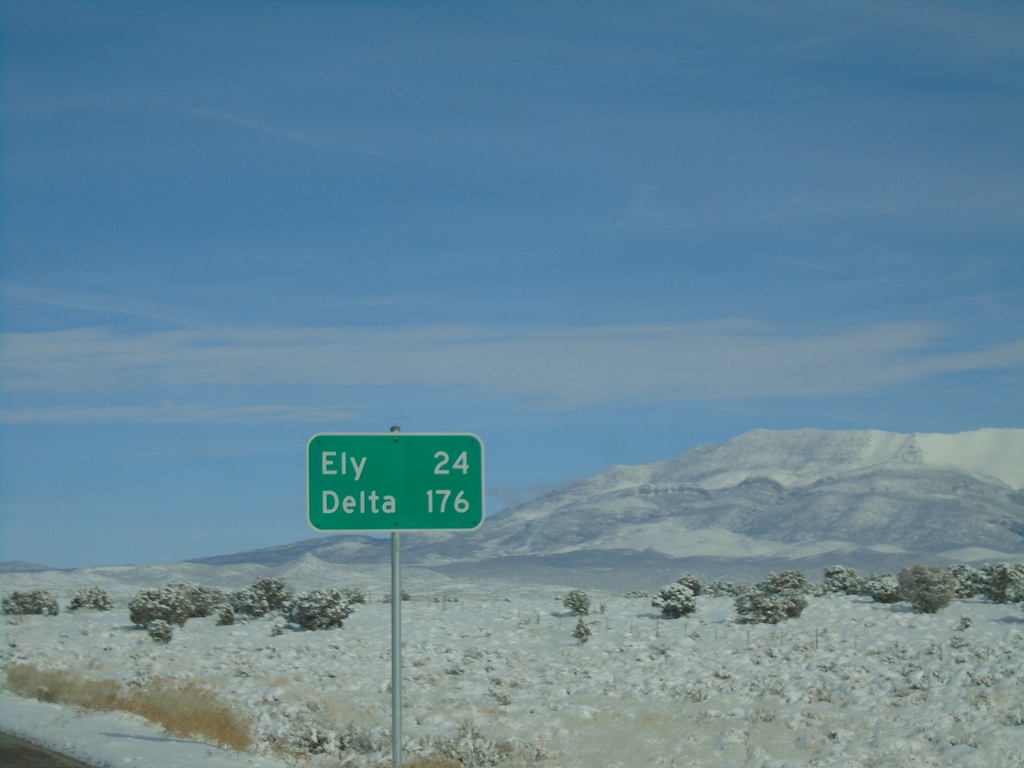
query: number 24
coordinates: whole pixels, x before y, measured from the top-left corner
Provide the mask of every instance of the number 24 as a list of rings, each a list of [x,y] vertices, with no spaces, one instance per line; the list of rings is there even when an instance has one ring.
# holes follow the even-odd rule
[[[451,472],[447,466],[450,460],[450,455],[444,451],[439,451],[434,454],[434,458],[439,460],[435,467],[434,472],[435,475],[447,475]],[[451,465],[451,469],[460,470],[464,475],[467,474],[469,469],[467,452],[463,450]]]

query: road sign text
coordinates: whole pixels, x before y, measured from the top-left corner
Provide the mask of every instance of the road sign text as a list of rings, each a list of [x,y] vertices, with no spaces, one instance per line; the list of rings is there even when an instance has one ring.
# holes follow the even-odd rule
[[[307,457],[309,522],[321,530],[372,530],[471,529],[480,526],[484,516],[483,447],[480,438],[470,434],[385,433],[381,434],[318,435],[310,440]]]

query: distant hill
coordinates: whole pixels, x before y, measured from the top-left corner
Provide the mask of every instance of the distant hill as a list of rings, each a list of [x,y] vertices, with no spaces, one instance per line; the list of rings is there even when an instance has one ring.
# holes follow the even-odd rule
[[[48,566],[34,563],[30,563],[22,561],[4,561],[0,563],[0,573],[33,573],[53,570],[57,570]]]

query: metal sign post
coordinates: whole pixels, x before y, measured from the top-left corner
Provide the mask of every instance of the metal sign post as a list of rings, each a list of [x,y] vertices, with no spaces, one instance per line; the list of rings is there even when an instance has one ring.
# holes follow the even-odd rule
[[[391,632],[392,646],[391,650],[392,664],[392,755],[395,768],[402,768],[402,673],[401,650],[401,602],[400,532],[394,530],[391,534]],[[400,427],[392,426],[391,433],[400,432]]]
[[[398,768],[402,766],[402,682],[401,639],[401,582],[400,559],[400,533],[394,531],[391,535],[392,601],[391,619],[392,651],[392,749],[394,765]]]
[[[397,425],[389,433],[355,434],[323,434],[312,437],[307,448],[307,491],[309,524],[321,531],[391,531],[392,713],[392,746],[394,766],[402,767],[401,583],[400,552],[402,530],[471,530],[480,526],[484,518],[484,487],[483,442],[474,434],[403,434]]]

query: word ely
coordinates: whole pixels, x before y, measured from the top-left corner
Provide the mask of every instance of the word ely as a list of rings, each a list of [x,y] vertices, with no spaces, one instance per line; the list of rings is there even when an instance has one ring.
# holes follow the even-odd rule
[[[358,497],[350,494],[340,498],[338,493],[332,490],[323,490],[322,495],[322,514],[333,514],[340,509],[347,514],[354,514],[358,505],[359,514],[367,514],[367,500],[371,503],[369,511],[373,514],[394,514],[397,508],[394,495],[381,495],[375,490],[368,492],[360,490]],[[322,456],[322,475],[346,475],[350,465],[355,481],[359,482],[368,458],[364,456],[357,460],[355,456],[349,457],[345,451],[340,454],[340,469],[335,468],[337,451],[323,451]],[[376,503],[382,501],[381,507]]]
[[[351,461],[355,481],[359,481],[366,462],[365,455],[358,463],[355,457],[348,457],[346,452],[342,452],[341,457],[341,467],[340,471],[343,476],[347,473],[347,459]],[[327,475],[338,475],[338,469],[331,469],[337,456],[337,451],[324,451],[322,454],[322,474]]]

